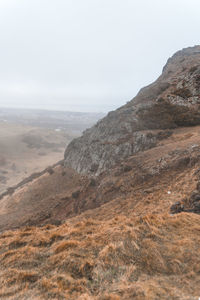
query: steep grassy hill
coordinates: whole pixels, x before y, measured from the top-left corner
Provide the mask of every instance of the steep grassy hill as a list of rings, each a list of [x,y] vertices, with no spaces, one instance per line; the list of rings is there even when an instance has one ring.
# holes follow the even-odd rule
[[[198,79],[200,46],[180,51],[169,60],[163,74],[156,84],[142,90],[139,97],[113,114],[109,115],[66,149],[65,160],[22,182],[0,198],[0,299],[18,300],[29,299],[40,300],[53,299],[112,300],[127,299],[146,300],[165,299],[198,300],[200,296],[200,142],[199,108],[200,96]],[[140,115],[133,121],[144,127],[132,132],[134,136],[124,134],[125,139],[121,139],[123,130],[117,133],[118,127],[112,128],[114,117],[122,115],[135,104],[140,106],[145,102],[144,114]],[[179,94],[172,97],[166,90],[173,87],[172,83],[165,90],[165,101],[160,100],[159,94],[154,100],[155,91],[161,82],[174,79],[174,92],[179,86]],[[100,157],[95,154],[100,143],[106,154],[101,156],[102,163],[95,167],[93,162]],[[103,131],[105,135],[101,143],[100,135],[95,142],[95,132],[99,134]],[[183,92],[183,81],[192,94]],[[120,157],[122,149],[129,149],[130,145],[135,146]],[[111,115],[111,124],[106,133],[104,131]],[[133,116],[135,112],[128,115],[128,124]],[[145,117],[146,122],[141,123],[141,116]],[[76,158],[79,153],[80,160],[68,161]],[[145,96],[152,91],[153,92],[147,100]],[[118,123],[122,130],[123,119]],[[150,103],[149,111],[146,106],[149,99]],[[83,148],[79,149],[84,141],[87,140]],[[170,110],[173,117],[169,122]],[[76,171],[68,166],[75,166]],[[110,162],[108,154],[112,153]],[[91,155],[84,157],[87,153]]]

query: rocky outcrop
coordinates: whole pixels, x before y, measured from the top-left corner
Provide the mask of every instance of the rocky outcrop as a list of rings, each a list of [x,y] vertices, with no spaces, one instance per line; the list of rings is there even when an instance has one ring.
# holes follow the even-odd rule
[[[182,212],[188,212],[200,214],[200,181],[199,181],[196,186],[196,188],[191,194],[189,198],[186,198],[181,201],[178,201],[175,203],[170,207],[170,211],[172,214],[176,214]]]
[[[135,98],[115,111],[108,113],[108,115],[91,128],[85,131],[81,137],[74,140],[69,144],[65,152],[65,165],[73,168],[80,173],[97,175],[127,157],[141,151],[154,147],[159,140],[168,136],[170,133],[169,129],[175,128],[181,126],[192,126],[200,124],[200,46],[195,46],[180,51],[170,58],[164,68],[161,76],[152,84],[142,89]]]

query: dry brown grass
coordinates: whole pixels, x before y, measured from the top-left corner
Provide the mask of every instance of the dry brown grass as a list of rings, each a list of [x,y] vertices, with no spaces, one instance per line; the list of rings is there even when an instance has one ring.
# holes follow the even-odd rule
[[[150,213],[143,217],[136,217],[132,215],[126,217],[122,215],[103,222],[85,218],[72,224],[68,223],[57,227],[53,226],[30,229],[28,235],[24,235],[25,229],[2,234],[0,241],[0,270],[1,274],[0,285],[0,299],[22,299],[20,295],[32,299],[128,299],[197,299],[199,294],[200,270],[200,258],[197,254],[200,247],[200,219],[198,215],[183,213],[176,216],[171,216],[165,213],[156,215]],[[40,243],[46,235],[46,243]],[[74,231],[79,232],[74,240]],[[19,238],[22,244],[18,244]],[[62,237],[62,241],[56,240]]]
[[[66,251],[69,249],[74,249],[78,247],[79,247],[80,243],[76,240],[68,240],[70,241],[65,241],[61,242],[57,245],[56,246],[54,252],[57,254],[61,252]]]
[[[187,168],[173,169],[173,162],[164,172],[148,181],[140,181],[136,186],[134,181],[135,175],[134,170],[115,177],[115,171],[102,179],[102,186],[99,187],[97,196],[103,202],[107,196],[114,199],[98,208],[88,210],[80,215],[70,219],[60,226],[46,225],[39,227],[30,226],[0,234],[0,299],[7,300],[36,299],[105,300],[134,299],[139,300],[170,299],[197,300],[200,295],[200,257],[199,253],[200,245],[200,216],[195,214],[183,213],[176,215],[169,215],[169,209],[172,203],[185,197],[195,188],[199,165],[190,164]],[[164,155],[161,148],[147,151],[139,156],[139,161],[143,163],[143,169],[152,167],[157,159],[158,155]],[[108,193],[111,178],[116,189],[115,193]],[[184,145],[185,140],[180,138],[178,146]],[[199,139],[199,131],[193,135]],[[170,143],[175,144],[172,135]],[[187,141],[194,138],[188,135]],[[132,165],[136,161],[133,157]],[[90,194],[83,194],[89,198]],[[188,132],[183,132],[180,137]],[[170,196],[166,191],[171,191]],[[166,153],[172,150],[169,148]],[[63,202],[66,206],[68,202]]]

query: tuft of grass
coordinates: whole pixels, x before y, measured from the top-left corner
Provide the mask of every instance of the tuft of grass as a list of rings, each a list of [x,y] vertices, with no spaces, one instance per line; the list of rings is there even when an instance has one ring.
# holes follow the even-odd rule
[[[33,272],[29,271],[20,271],[17,277],[17,281],[22,282],[27,282],[32,283],[36,282],[39,278],[39,277],[37,273],[32,271]]]
[[[75,240],[69,240],[67,241],[63,241],[56,245],[54,251],[57,255],[59,253],[67,250],[76,248],[80,245],[79,241]]]

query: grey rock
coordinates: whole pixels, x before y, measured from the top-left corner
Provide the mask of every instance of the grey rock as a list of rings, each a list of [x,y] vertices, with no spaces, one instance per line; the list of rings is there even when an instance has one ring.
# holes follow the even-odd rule
[[[195,190],[196,191],[192,191],[194,192],[192,193],[190,198],[191,200],[191,202],[195,202],[200,201],[200,192]]]
[[[125,105],[116,110],[111,112],[104,118],[91,128],[85,131],[81,137],[74,140],[68,145],[64,157],[65,165],[73,168],[80,173],[86,174],[97,175],[121,161],[125,158],[141,151],[154,147],[162,134],[158,132],[168,131],[179,126],[192,126],[200,124],[200,46],[196,46],[185,49],[176,53],[173,57],[169,59],[165,67],[161,76],[152,84],[142,89],[137,96]]]
[[[196,188],[200,193],[200,180],[197,184]]]

